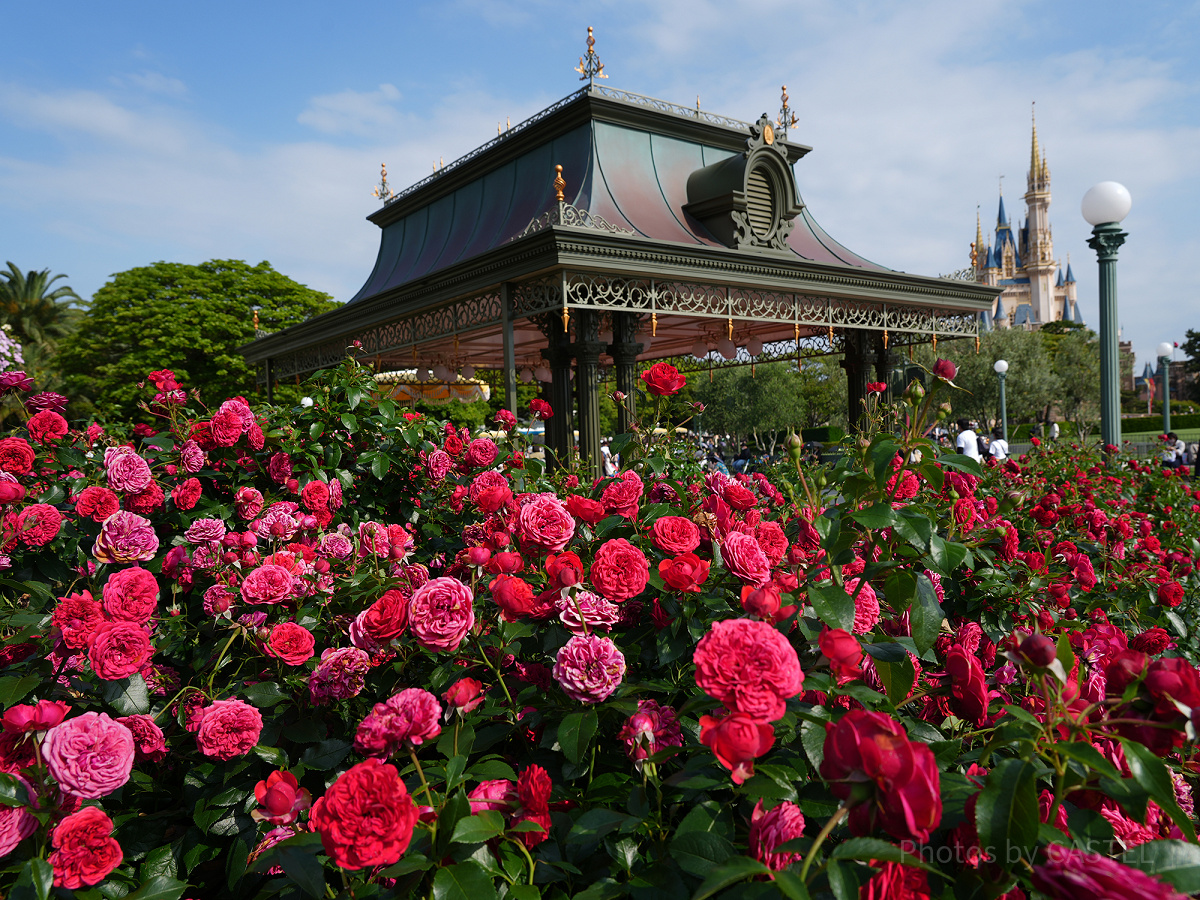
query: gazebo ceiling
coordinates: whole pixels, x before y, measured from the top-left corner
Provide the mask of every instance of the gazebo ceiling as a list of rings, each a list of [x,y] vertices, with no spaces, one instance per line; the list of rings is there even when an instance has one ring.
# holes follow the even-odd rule
[[[511,322],[516,365],[538,365],[549,328],[584,311],[640,313],[639,333],[649,335],[639,359],[690,355],[697,339],[712,343],[732,332],[734,341],[790,342],[793,353],[837,350],[846,329],[868,330],[900,343],[975,333],[976,315],[992,307],[997,290],[971,283],[907,275],[869,262],[827,236],[802,202],[792,168],[811,148],[787,141],[764,116],[755,123],[742,122],[591,84],[397,196],[383,190],[387,203],[368,218],[383,229],[376,265],[360,291],[342,308],[242,348],[250,362],[269,363],[271,379],[335,365],[355,339],[386,368],[438,363],[503,368],[506,322]]]

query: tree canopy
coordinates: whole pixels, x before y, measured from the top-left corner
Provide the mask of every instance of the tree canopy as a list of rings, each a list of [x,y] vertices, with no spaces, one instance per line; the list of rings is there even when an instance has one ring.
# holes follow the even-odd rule
[[[275,271],[267,261],[254,266],[240,260],[213,260],[197,265],[161,262],[119,273],[96,292],[78,330],[63,344],[62,366],[71,394],[85,396],[97,413],[106,416],[135,417],[141,392],[137,386],[151,370],[172,369],[185,388],[199,390],[202,400],[217,400],[254,390],[254,371],[237,349],[255,338],[254,315],[257,311],[260,330],[277,331],[337,307],[329,295],[300,284]]]

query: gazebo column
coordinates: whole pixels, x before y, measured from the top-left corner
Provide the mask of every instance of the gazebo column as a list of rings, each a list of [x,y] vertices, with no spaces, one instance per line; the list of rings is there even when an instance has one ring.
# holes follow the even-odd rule
[[[625,395],[625,400],[617,405],[617,433],[622,434],[629,433],[636,414],[637,380],[637,357],[643,346],[635,341],[639,319],[638,313],[618,312],[613,314],[613,343],[607,348],[614,361],[616,389]]]
[[[594,311],[582,310],[576,313],[576,341],[574,347],[576,363],[576,388],[578,404],[579,442],[580,457],[591,468],[593,475],[599,475],[601,455],[600,448],[599,401],[598,379],[599,375],[599,359],[604,346],[598,339],[599,317]]]
[[[847,376],[848,412],[849,431],[856,431],[863,412],[863,400],[866,398],[872,360],[870,332],[862,329],[846,329],[844,333],[845,349],[842,364]]]
[[[572,436],[572,393],[570,377],[572,358],[572,351],[569,334],[565,331],[555,316],[546,329],[548,347],[541,352],[551,372],[549,400],[554,415],[545,423],[545,442],[549,454],[548,465],[551,469],[561,467],[569,458]]]
[[[517,377],[514,346],[514,330],[512,314],[512,302],[510,284],[505,282],[501,287],[502,333],[504,364],[505,392],[505,407],[515,416],[517,412]]]

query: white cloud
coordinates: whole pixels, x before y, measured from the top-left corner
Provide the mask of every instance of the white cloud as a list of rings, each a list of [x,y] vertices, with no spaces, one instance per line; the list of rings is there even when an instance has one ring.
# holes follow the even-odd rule
[[[374,136],[394,128],[401,116],[395,105],[401,98],[401,92],[392,84],[381,84],[377,91],[365,92],[350,90],[313,97],[307,108],[297,117],[297,121],[325,134],[341,135]]]
[[[155,71],[145,70],[138,73],[132,73],[112,79],[119,86],[131,86],[147,93],[174,97],[181,96],[187,93],[186,85],[179,79],[167,76]]]

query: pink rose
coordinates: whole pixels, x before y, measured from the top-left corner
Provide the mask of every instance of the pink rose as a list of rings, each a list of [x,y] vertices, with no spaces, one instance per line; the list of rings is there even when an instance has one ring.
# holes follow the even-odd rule
[[[617,538],[606,542],[595,555],[589,574],[591,582],[602,596],[614,602],[621,602],[637,596],[644,590],[648,582],[649,564],[642,551],[624,539]]]
[[[157,553],[159,541],[149,520],[132,512],[118,511],[104,520],[100,532],[93,546],[92,553],[96,560],[103,563],[126,563],[149,560]]]
[[[354,740],[355,749],[364,756],[386,757],[436,738],[441,731],[440,720],[442,709],[434,695],[420,688],[408,688],[396,694],[383,703],[378,703],[359,725]]]
[[[804,855],[799,852],[775,853],[773,848],[803,835],[805,820],[800,808],[787,800],[767,811],[762,810],[762,799],[756,805],[752,815],[748,841],[751,852],[758,860],[774,870],[785,869]]]
[[[97,799],[115,791],[129,780],[135,753],[134,737],[130,730],[112,719],[105,713],[88,712],[67,720],[48,731],[42,745],[41,752],[50,773],[67,793],[81,798]]]
[[[264,502],[263,495],[256,489],[249,487],[242,487],[236,493],[234,498],[236,514],[244,520],[250,520],[256,518],[263,508]]]
[[[662,516],[653,523],[651,538],[655,546],[671,555],[679,555],[693,551],[700,546],[701,536],[698,527],[689,519],[679,516]]]
[[[469,587],[454,577],[438,577],[430,580],[415,591],[409,602],[408,611],[409,629],[418,642],[428,650],[455,650],[474,624],[473,595]]]
[[[611,639],[594,635],[575,635],[558,652],[552,674],[569,697],[584,703],[599,703],[611,695],[621,683],[626,669],[624,657]]]
[[[740,532],[731,532],[726,537],[721,547],[722,559],[727,570],[744,583],[752,585],[762,584],[770,580],[771,565],[767,557],[754,537]]]
[[[582,634],[588,631],[600,630],[609,631],[620,619],[620,608],[611,602],[590,591],[582,590],[558,598],[556,605],[560,620],[572,634]]]
[[[201,518],[192,523],[185,532],[186,539],[192,543],[204,543],[222,540],[226,533],[226,524],[221,518]]]
[[[562,502],[554,497],[542,495],[521,506],[517,519],[517,529],[523,546],[528,550],[536,550],[554,552],[562,551],[575,533],[575,521]]]
[[[14,850],[21,841],[35,832],[38,827],[38,820],[31,812],[28,806],[6,806],[0,806],[0,858],[5,857]],[[35,796],[33,788],[21,775],[10,773],[26,791],[33,802]]]
[[[640,766],[642,760],[666,748],[682,746],[682,733],[676,711],[670,706],[660,706],[656,700],[640,700],[634,714],[629,717],[617,737],[626,743],[628,757]]]
[[[468,447],[464,459],[464,465],[469,468],[485,468],[492,465],[498,453],[498,449],[495,443],[486,437],[481,437],[472,441]]]
[[[104,462],[109,486],[116,491],[133,494],[141,493],[151,485],[152,477],[148,463],[129,446],[106,449]]]
[[[316,706],[355,696],[363,690],[366,674],[370,667],[370,657],[366,652],[354,647],[344,648],[328,648],[322,654],[319,664],[309,677],[310,698]]]
[[[314,655],[315,647],[315,638],[309,630],[293,622],[284,622],[273,626],[265,647],[267,653],[292,666],[302,665]]]
[[[507,812],[514,810],[519,802],[515,783],[508,779],[495,779],[483,781],[468,794],[472,815],[489,810]]]
[[[164,734],[151,716],[140,714],[135,714],[115,720],[130,730],[134,738],[135,744],[135,761],[142,761],[159,762],[167,757],[168,752],[165,743]]]
[[[206,756],[222,760],[228,760],[247,754],[257,743],[263,727],[262,715],[257,708],[238,699],[216,700],[200,711],[200,726],[196,734],[197,747]]]
[[[273,564],[265,564],[250,572],[241,584],[241,595],[246,602],[252,605],[276,604],[293,595],[296,580],[290,571],[282,566]]]
[[[848,578],[844,583],[845,589],[848,594],[855,597],[855,615],[853,629],[854,634],[867,634],[874,629],[880,618],[880,607],[876,593],[870,583],[863,583],[859,588],[860,578]]]
[[[696,683],[705,693],[725,704],[729,709],[744,713],[760,721],[772,721],[782,718],[786,710],[786,701],[801,691],[804,678],[796,652],[785,636],[768,623],[756,620],[735,619],[715,622],[698,644],[694,653]]]
[[[606,512],[629,519],[637,518],[639,508],[638,504],[644,492],[644,486],[642,480],[635,472],[627,470],[619,478],[612,481],[606,486],[601,495],[600,502],[604,505]]]
[[[139,671],[152,657],[154,651],[144,627],[129,621],[102,622],[94,631],[88,645],[88,659],[97,675],[103,680],[117,680],[126,678]]]
[[[42,503],[35,503],[24,508],[17,517],[17,529],[21,542],[31,547],[42,547],[54,539],[60,531],[63,516],[54,506]]]
[[[146,623],[153,616],[159,597],[159,587],[156,579],[152,573],[140,567],[135,566],[114,573],[104,585],[102,605],[106,614],[111,618],[142,624]]]
[[[186,440],[182,446],[180,452],[181,463],[184,470],[189,473],[199,472],[205,465],[207,461],[205,453],[194,440]]]

